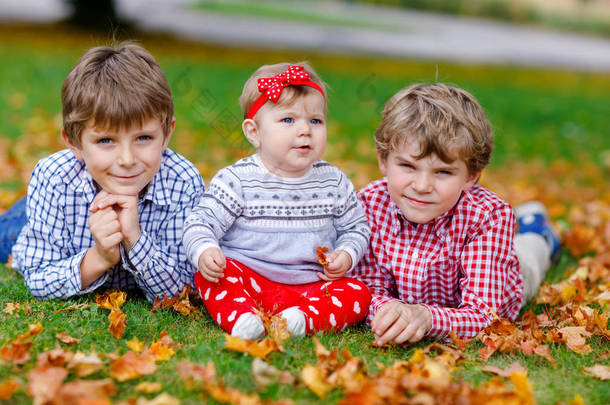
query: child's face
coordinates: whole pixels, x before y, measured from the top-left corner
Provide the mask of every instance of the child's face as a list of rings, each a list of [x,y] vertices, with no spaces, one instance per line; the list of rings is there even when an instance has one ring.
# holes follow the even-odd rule
[[[280,106],[268,101],[256,114],[256,122],[252,120],[245,120],[242,127],[246,136],[256,149],[263,163],[270,172],[282,177],[299,177],[305,174],[310,165],[321,158],[326,146],[326,126],[323,96],[317,92],[311,92],[290,105]]]
[[[416,141],[406,141],[399,150],[391,152],[385,161],[379,158],[380,171],[387,177],[389,193],[391,198],[401,211],[407,220],[421,224],[426,223],[445,213],[454,206],[460,197],[462,192],[473,186],[478,177],[479,173],[470,175],[464,161],[459,159],[451,163],[445,163],[435,155],[430,155],[419,160],[414,157],[420,153],[420,144]]]
[[[80,147],[70,141],[63,132],[64,140],[77,159],[84,161],[90,174],[100,188],[112,194],[131,195],[138,195],[149,183],[160,168],[163,151],[167,148],[171,133],[176,121],[172,121],[172,128],[169,135],[165,136],[160,119],[149,119],[143,123],[142,127],[135,127],[117,132],[104,131],[88,126],[82,131]]]

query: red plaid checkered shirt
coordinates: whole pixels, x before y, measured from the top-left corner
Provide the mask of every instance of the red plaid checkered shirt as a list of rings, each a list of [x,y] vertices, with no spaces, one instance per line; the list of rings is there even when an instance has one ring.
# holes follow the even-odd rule
[[[429,309],[432,316],[432,325],[426,336],[433,338],[446,339],[452,330],[461,338],[471,338],[491,322],[494,312],[500,316],[515,320],[521,308],[523,287],[521,273],[513,242],[515,218],[511,207],[494,193],[478,185],[463,193],[454,208],[426,224],[415,224],[406,220],[388,193],[387,180],[383,178],[369,184],[358,192],[371,226],[372,235],[368,252],[354,270],[353,276],[367,284],[373,296],[367,318],[370,323],[381,306],[395,300],[413,304],[423,304]]]

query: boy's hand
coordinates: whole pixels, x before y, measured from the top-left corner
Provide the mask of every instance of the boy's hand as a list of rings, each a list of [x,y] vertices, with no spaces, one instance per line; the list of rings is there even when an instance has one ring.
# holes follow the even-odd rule
[[[140,236],[140,230],[138,208],[138,196],[111,194],[103,190],[98,193],[91,206],[90,211],[94,213],[99,210],[105,209],[109,207],[113,209],[117,212],[123,236],[122,242],[127,252],[135,244]]]
[[[377,345],[381,346],[389,342],[400,344],[406,342],[415,343],[422,339],[425,333],[429,331],[432,325],[432,318],[429,309],[422,305],[412,305],[403,303],[399,301],[393,301],[384,305],[379,309],[371,323],[371,328],[375,336],[375,341]]]
[[[119,262],[120,256],[119,243],[123,240],[123,235],[121,231],[121,225],[119,221],[119,216],[115,210],[110,206],[97,210],[91,214],[88,221],[88,225],[95,242],[94,248],[96,257],[94,261],[99,263],[100,267],[107,269]],[[98,194],[91,205],[95,205],[97,200],[105,197]]]
[[[326,255],[328,263],[324,268],[324,273],[318,273],[319,278],[326,281],[332,281],[340,279],[344,276],[347,271],[351,268],[352,264],[352,260],[350,255],[346,251],[342,250],[336,250]]]
[[[198,263],[198,269],[204,278],[210,282],[217,283],[224,275],[224,270],[226,266],[226,260],[222,251],[216,247],[210,247],[203,252],[199,258]]]

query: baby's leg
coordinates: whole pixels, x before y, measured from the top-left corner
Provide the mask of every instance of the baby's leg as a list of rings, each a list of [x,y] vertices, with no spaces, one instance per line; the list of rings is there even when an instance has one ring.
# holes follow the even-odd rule
[[[299,293],[300,301],[296,307],[304,314],[306,325],[306,334],[313,334],[319,331],[339,331],[348,326],[353,325],[363,320],[366,314],[371,298],[368,288],[360,281],[348,278],[344,278],[333,282],[317,282],[301,285],[285,286]]]
[[[231,259],[227,259],[227,265],[222,279],[217,283],[208,282],[198,271],[195,276],[194,282],[197,289],[209,314],[224,331],[232,335],[245,339],[256,339],[262,336],[265,331],[262,321],[254,312],[256,308],[255,303],[244,283],[244,278],[238,264]]]

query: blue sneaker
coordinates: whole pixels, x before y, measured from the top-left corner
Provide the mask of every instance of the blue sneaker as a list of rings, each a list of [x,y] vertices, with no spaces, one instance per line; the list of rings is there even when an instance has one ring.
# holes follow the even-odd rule
[[[518,226],[518,233],[535,233],[540,235],[544,238],[551,250],[551,259],[552,263],[557,263],[561,253],[559,236],[556,231],[552,226],[545,207],[540,201],[528,201],[517,206],[514,208]]]
[[[26,202],[26,198],[24,197],[19,200],[4,213],[0,217],[0,263],[6,263],[9,255],[19,233],[27,221],[25,212]]]

